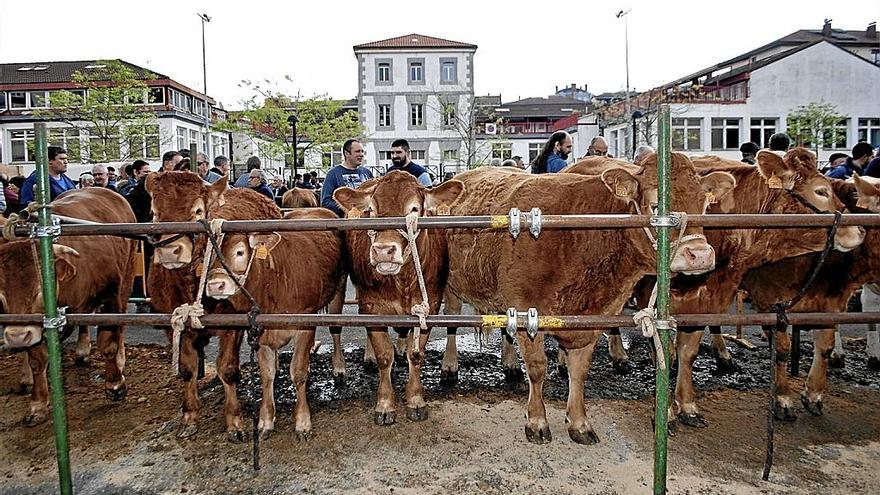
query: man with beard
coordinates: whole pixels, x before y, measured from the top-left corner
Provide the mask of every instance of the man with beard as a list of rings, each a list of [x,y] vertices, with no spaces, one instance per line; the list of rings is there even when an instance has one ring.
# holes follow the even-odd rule
[[[431,187],[432,181],[428,172],[425,168],[411,161],[410,147],[408,141],[404,139],[397,139],[392,144],[391,154],[392,166],[388,168],[388,172],[398,170],[407,172],[413,175],[420,183],[426,187]]]
[[[541,152],[532,163],[532,173],[536,174],[545,173],[554,173],[558,172],[567,166],[566,160],[571,152],[573,144],[571,136],[566,131],[558,131],[553,133],[544,146]]]

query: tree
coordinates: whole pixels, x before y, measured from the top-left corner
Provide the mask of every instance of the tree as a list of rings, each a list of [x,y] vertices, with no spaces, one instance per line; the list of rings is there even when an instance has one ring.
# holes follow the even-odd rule
[[[812,147],[818,154],[819,146],[830,147],[843,140],[845,146],[846,135],[845,128],[839,129],[841,122],[845,120],[845,116],[840,115],[837,109],[832,103],[814,102],[794,108],[787,116],[787,131],[796,146]]]
[[[301,158],[313,151],[326,152],[348,139],[362,134],[357,112],[343,109],[343,102],[331,99],[324,95],[302,97],[298,92],[295,97],[273,89],[270,82],[256,83],[245,80],[239,85],[250,90],[251,96],[242,102],[243,110],[230,113],[229,119],[216,127],[221,130],[239,132],[254,138],[260,152],[267,156],[278,158],[293,157],[292,131],[288,118],[293,115],[297,116],[298,153]],[[325,160],[322,167],[327,168],[332,164]]]
[[[81,155],[82,159],[89,162],[126,161],[131,158],[158,158],[161,141],[156,114],[147,105],[156,101],[154,94],[144,81],[157,77],[146,71],[136,69],[117,60],[98,61],[82,71],[74,72],[73,79],[77,89],[50,92],[48,108],[35,110],[35,115],[41,118],[62,121],[69,125],[69,129],[53,129],[54,134],[50,134],[50,141],[69,131],[72,135],[63,137],[72,156]],[[83,154],[79,148],[80,135],[87,137],[87,145]]]
[[[459,161],[463,161],[467,168],[471,169],[484,163],[492,155],[492,145],[486,146],[485,140],[478,142],[475,138],[479,131],[483,130],[486,123],[496,123],[500,127],[501,122],[490,107],[480,108],[475,103],[475,97],[471,95],[462,95],[463,104],[459,104],[459,98],[438,94],[437,99],[437,105],[435,109],[441,116],[440,130],[452,131],[461,141],[464,156],[459,158]],[[496,134],[494,139],[500,139],[502,135]]]

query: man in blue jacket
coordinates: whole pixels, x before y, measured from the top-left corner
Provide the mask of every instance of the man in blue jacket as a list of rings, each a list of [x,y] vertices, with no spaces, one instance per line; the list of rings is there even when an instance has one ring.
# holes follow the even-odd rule
[[[571,152],[573,145],[571,136],[566,131],[558,131],[553,133],[545,144],[542,150],[532,163],[532,168],[531,172],[534,174],[549,173],[554,173],[558,172],[567,166],[566,160]]]
[[[392,143],[391,154],[392,166],[388,168],[388,172],[397,170],[407,172],[414,176],[424,186],[429,187],[433,184],[427,169],[411,161],[411,155],[408,141],[404,139],[397,139]]]
[[[863,169],[873,156],[873,148],[871,144],[866,142],[859,142],[852,148],[852,156],[842,164],[832,169],[826,173],[826,177],[840,179],[847,179],[851,177],[854,172],[860,175],[864,175]]]
[[[348,139],[343,145],[343,163],[332,168],[326,175],[321,192],[321,206],[331,210],[341,217],[344,213],[333,198],[335,190],[342,187],[358,188],[363,182],[372,178],[371,172],[362,165],[364,158],[364,147],[358,139]]]
[[[49,161],[48,165],[50,192],[50,201],[65,191],[76,188],[75,184],[66,174],[68,166],[68,159],[66,150],[60,147],[54,146],[48,146],[48,157]],[[36,173],[36,169],[24,182],[21,189],[20,198],[20,203],[22,208],[35,199]]]

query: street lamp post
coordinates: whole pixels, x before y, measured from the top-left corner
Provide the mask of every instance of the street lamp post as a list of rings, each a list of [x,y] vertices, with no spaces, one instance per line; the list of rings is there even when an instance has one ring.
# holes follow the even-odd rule
[[[629,61],[628,38],[628,25],[627,14],[630,13],[631,9],[621,10],[616,14],[617,19],[623,18],[625,27],[625,60],[626,76],[625,99],[625,107],[626,115],[630,115],[631,110],[630,99],[630,94],[629,90],[630,86],[629,75]]]
[[[292,188],[295,184],[295,176],[298,172],[297,147],[297,135],[296,126],[298,122],[298,118],[294,113],[287,118],[287,120],[291,127],[292,136],[293,156],[293,166],[291,170],[290,183]]]
[[[639,110],[634,111],[632,114],[632,154],[631,156],[634,160],[635,156],[635,151],[637,147],[637,119],[641,118],[645,115]]]
[[[206,62],[205,24],[206,23],[211,21],[211,17],[204,13],[196,14],[201,20],[202,48],[203,70],[204,121],[205,133],[204,143],[206,147],[204,151],[209,160],[211,159],[210,152],[211,145],[210,140],[210,110],[207,93]]]

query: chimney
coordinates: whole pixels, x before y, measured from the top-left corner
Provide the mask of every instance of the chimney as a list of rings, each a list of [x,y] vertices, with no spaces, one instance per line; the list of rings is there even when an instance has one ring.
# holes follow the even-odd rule
[[[572,96],[576,95],[577,89],[576,83],[571,83],[570,88],[571,86]]]
[[[824,23],[822,30],[822,35],[825,37],[830,37],[832,33],[832,30],[831,25],[832,19],[826,19],[825,18]]]
[[[877,36],[877,29],[876,22],[871,22],[868,26],[866,30],[866,33],[868,37],[876,38]]]
[[[559,85],[555,86],[555,93],[558,93],[559,91],[559,87],[557,86]]]

